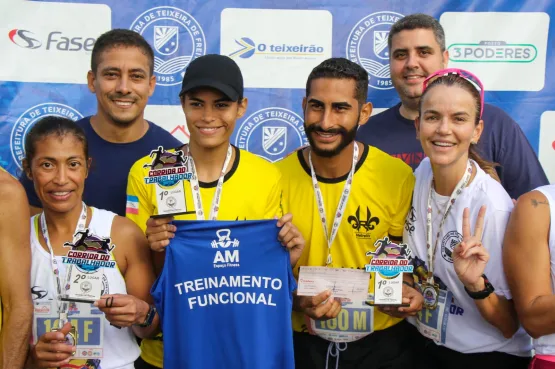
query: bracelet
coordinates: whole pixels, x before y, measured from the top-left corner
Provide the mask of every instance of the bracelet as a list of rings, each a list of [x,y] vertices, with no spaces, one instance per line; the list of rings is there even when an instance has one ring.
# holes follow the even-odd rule
[[[415,284],[414,283],[412,284],[406,281],[403,281],[403,285],[404,284],[414,289],[415,288]]]

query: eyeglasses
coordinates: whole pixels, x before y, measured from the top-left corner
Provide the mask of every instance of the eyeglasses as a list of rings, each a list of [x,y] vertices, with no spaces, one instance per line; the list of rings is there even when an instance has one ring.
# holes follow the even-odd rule
[[[424,80],[423,85],[423,93],[427,88],[429,84],[430,84],[438,78],[452,74],[460,76],[468,81],[479,91],[481,102],[480,118],[481,120],[484,106],[484,88],[482,83],[477,76],[465,70],[460,69],[456,68],[446,68],[438,71],[430,75]]]

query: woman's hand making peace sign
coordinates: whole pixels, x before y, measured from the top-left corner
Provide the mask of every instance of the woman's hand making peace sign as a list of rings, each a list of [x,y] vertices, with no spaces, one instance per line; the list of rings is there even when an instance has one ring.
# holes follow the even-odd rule
[[[484,283],[481,277],[484,273],[485,267],[489,259],[489,254],[487,250],[481,242],[484,224],[484,219],[486,211],[485,205],[480,208],[474,229],[474,233],[472,236],[470,225],[470,212],[469,208],[465,208],[463,214],[463,221],[462,225],[463,237],[463,241],[454,248],[453,253],[453,262],[456,273],[458,277],[467,289],[477,291],[484,289]]]

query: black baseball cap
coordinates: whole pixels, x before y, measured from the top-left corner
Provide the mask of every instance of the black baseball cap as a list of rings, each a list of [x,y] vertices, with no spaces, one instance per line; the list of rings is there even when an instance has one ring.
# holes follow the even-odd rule
[[[180,97],[190,90],[201,87],[210,87],[218,90],[228,97],[232,101],[238,101],[239,97],[243,97],[243,79],[241,71],[238,65],[230,58],[226,56],[215,54],[209,54],[196,58],[191,62],[186,70],[179,95]]]

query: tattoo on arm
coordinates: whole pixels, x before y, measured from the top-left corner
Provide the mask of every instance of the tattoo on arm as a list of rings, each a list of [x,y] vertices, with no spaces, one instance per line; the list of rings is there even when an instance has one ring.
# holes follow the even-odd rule
[[[532,204],[534,207],[538,207],[537,206],[542,204],[544,205],[548,205],[550,204],[546,201],[538,201],[534,199],[531,199]]]

